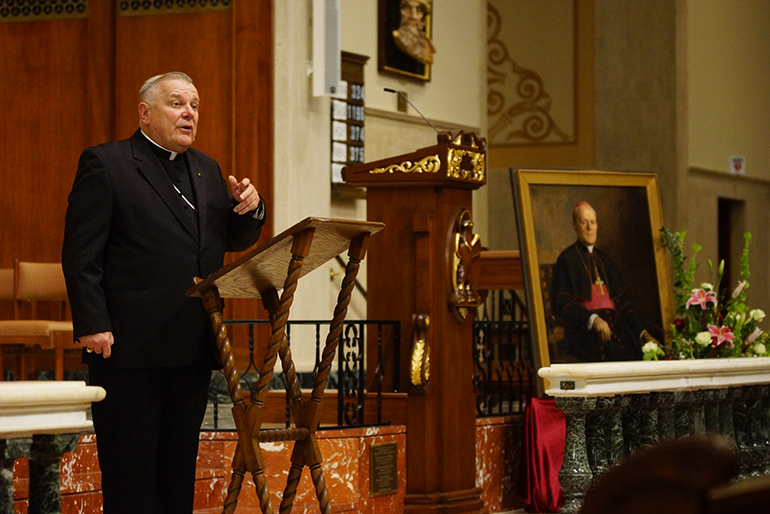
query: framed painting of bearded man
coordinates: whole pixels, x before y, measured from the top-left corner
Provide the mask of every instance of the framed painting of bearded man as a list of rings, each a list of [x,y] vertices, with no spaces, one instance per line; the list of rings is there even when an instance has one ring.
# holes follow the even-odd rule
[[[539,368],[555,363],[642,360],[642,347],[649,342],[665,345],[673,311],[666,251],[661,242],[662,216],[657,178],[655,174],[585,171],[511,169],[511,175],[519,241],[532,337]]]
[[[431,39],[432,33],[432,22],[433,0],[379,0],[378,59],[378,69],[426,81],[430,80],[431,67],[436,51]]]

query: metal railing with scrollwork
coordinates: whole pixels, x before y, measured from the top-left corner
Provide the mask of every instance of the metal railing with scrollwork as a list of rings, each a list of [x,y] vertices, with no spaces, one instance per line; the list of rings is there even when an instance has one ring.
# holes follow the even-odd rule
[[[399,379],[398,358],[393,370],[385,370],[381,353],[385,337],[390,337],[389,345],[398,356],[400,344],[400,323],[396,321],[380,320],[345,321],[338,349],[337,368],[330,373],[327,390],[336,392],[337,402],[337,425],[341,427],[363,426],[367,394],[375,397],[375,424],[388,423],[382,417],[382,396],[384,392],[382,386],[385,373],[392,373],[393,383],[397,384]],[[213,373],[209,389],[209,407],[203,428],[214,430],[233,428],[232,420],[221,412],[220,405],[231,403],[228,392],[226,379],[221,372]],[[287,342],[292,345],[292,328],[312,327],[314,333],[315,362],[313,371],[297,371],[301,389],[313,388],[313,382],[320,361],[323,341],[321,334],[328,321],[312,320],[289,321],[286,325]],[[252,391],[259,378],[259,366],[255,352],[255,330],[260,326],[269,327],[268,320],[231,320],[224,323],[231,326],[246,325],[248,330],[249,363],[239,377],[244,391]],[[366,354],[367,334],[376,334],[377,364],[374,371],[375,391],[367,390]],[[286,391],[283,372],[274,374],[269,387],[271,391]],[[286,399],[285,422],[287,428],[291,423],[288,395]]]
[[[473,357],[475,365],[474,384],[476,395],[477,416],[482,417],[524,413],[527,402],[536,391],[535,385],[536,375],[533,363],[528,321],[526,317],[526,307],[514,291],[495,290],[490,292],[483,306],[479,309],[478,320],[474,322],[473,335]]]

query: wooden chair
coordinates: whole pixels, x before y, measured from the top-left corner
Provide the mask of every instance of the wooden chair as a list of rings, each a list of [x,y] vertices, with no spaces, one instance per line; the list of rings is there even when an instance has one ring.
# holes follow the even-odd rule
[[[561,322],[553,313],[551,308],[553,276],[555,264],[542,264],[539,266],[541,287],[543,298],[544,314],[549,345],[549,351],[552,363],[559,363],[576,362],[577,360],[571,355],[566,347],[565,333],[564,328]]]
[[[28,364],[29,351],[38,349],[51,350],[55,353],[55,380],[63,380],[64,372],[64,348],[73,341],[73,329],[71,321],[66,321],[67,311],[67,293],[61,263],[44,263],[22,262],[17,260],[13,272],[13,305],[14,320],[0,320],[0,345],[15,345],[25,348],[21,355],[20,378],[26,379],[30,370]],[[51,302],[55,307],[54,320],[38,318],[39,302]]]
[[[12,318],[14,298],[14,268],[2,268],[0,271],[0,303],[2,310],[2,318]],[[0,380],[3,380],[4,367],[3,363],[3,359],[6,348],[0,345]]]
[[[639,451],[601,477],[591,488],[586,495],[580,514],[652,513],[659,514],[729,514],[733,513],[766,512],[770,501],[770,477],[764,476],[733,481],[737,465],[737,456],[734,448],[721,437],[714,435],[700,435],[666,442]]]

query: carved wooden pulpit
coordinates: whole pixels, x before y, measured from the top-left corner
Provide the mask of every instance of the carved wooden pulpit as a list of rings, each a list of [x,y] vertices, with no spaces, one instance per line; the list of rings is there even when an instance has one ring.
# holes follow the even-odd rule
[[[407,493],[404,504],[406,512],[434,512],[451,513],[484,511],[480,488],[476,487],[475,447],[476,413],[473,383],[472,317],[479,300],[474,273],[481,248],[479,238],[473,233],[472,210],[472,191],[486,184],[486,141],[473,133],[439,133],[437,145],[388,159],[343,168],[343,177],[350,185],[367,187],[367,218],[385,221],[389,229],[371,242],[367,278],[367,314],[369,319],[398,319],[402,327],[402,341],[410,341],[411,351],[401,351],[401,363],[401,384],[385,384],[408,392],[407,435]],[[367,369],[375,369],[376,348],[367,348]],[[392,362],[395,351],[387,347],[382,349],[384,363]]]
[[[260,442],[295,441],[287,483],[280,506],[280,513],[290,513],[303,468],[309,468],[322,514],[330,514],[332,509],[321,466],[322,460],[316,438],[324,392],[342,330],[342,326],[361,261],[365,256],[370,235],[384,229],[384,223],[307,218],[203,280],[195,278],[196,285],[186,293],[190,296],[201,296],[211,321],[233,404],[232,411],[238,434],[238,444],[232,463],[233,473],[223,511],[230,514],[235,511],[239,492],[246,472],[251,473],[263,514],[273,514],[273,509],[266,481],[264,461],[259,446]],[[303,398],[287,341],[285,329],[299,278],[347,250],[349,258],[310,399]],[[271,333],[257,383],[249,404],[245,402],[222,314],[222,298],[261,298],[269,315]],[[295,426],[287,429],[261,430],[266,398],[276,361],[280,357],[291,402],[290,407]]]

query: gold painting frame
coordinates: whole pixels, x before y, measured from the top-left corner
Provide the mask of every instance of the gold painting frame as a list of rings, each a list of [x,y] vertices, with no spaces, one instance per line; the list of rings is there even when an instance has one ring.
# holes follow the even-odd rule
[[[560,343],[557,325],[551,324],[549,291],[544,286],[543,269],[556,262],[557,255],[576,240],[571,215],[574,205],[579,201],[587,201],[596,209],[599,226],[597,246],[617,253],[613,257],[620,265],[632,263],[625,281],[630,290],[637,286],[640,293],[635,302],[653,327],[649,330],[661,344],[670,344],[669,328],[673,320],[673,306],[666,249],[662,245],[660,230],[663,226],[658,182],[656,174],[595,171],[510,169],[524,283],[530,323],[530,330],[537,368],[546,367],[554,363],[577,361],[562,359],[562,352],[556,347]],[[606,226],[608,235],[605,241],[601,236]]]
[[[400,25],[403,21],[400,6],[402,0],[378,0],[378,71],[383,72],[388,72],[424,81],[430,81],[431,76],[432,56],[435,51],[432,40],[433,0],[420,0],[414,2],[426,6],[421,23],[424,25],[421,32],[428,48],[427,52],[430,63],[422,62],[408,55],[397,47],[394,33],[400,29]]]

